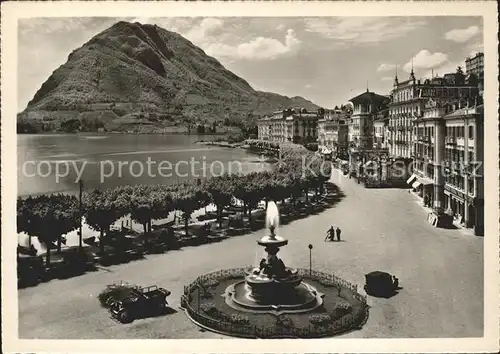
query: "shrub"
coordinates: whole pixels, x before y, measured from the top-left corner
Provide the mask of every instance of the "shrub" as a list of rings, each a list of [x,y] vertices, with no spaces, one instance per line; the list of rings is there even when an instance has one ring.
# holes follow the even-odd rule
[[[352,308],[351,304],[345,301],[337,303],[331,313],[331,317],[335,318],[339,318],[351,312],[352,310]]]
[[[213,301],[209,302],[206,302],[201,304],[200,306],[200,310],[205,313],[209,315],[213,315],[215,313],[213,312],[218,312],[217,308],[215,306],[215,302],[211,302]]]
[[[242,219],[241,221],[241,218],[233,217],[229,219],[229,221],[228,226],[231,227],[238,228],[242,228],[244,227],[244,223]]]
[[[276,320],[276,325],[278,326],[285,327],[290,328],[288,327],[293,327],[293,322],[289,317],[283,316],[278,316]]]
[[[334,287],[336,286],[335,282],[329,279],[322,279],[318,282],[322,285],[326,287]]]
[[[248,324],[249,322],[249,318],[246,316],[238,314],[232,314],[230,318],[230,322],[235,324],[244,325]]]
[[[202,283],[206,287],[216,287],[220,282],[216,279],[209,279]]]
[[[314,314],[309,316],[309,322],[314,325],[317,326],[323,326],[330,323],[332,320],[331,316],[330,315],[325,313],[320,313],[322,314]]]

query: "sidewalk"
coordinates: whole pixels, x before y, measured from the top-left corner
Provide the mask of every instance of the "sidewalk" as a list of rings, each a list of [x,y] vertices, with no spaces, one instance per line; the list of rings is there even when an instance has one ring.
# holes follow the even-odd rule
[[[456,219],[454,219],[453,224],[462,234],[476,237],[472,228],[467,228],[463,225],[459,223]],[[410,190],[410,194],[412,194],[417,200],[415,201],[421,208],[427,212],[427,214],[431,213],[433,210],[432,208],[424,206],[423,203],[422,198],[416,193],[412,190]]]

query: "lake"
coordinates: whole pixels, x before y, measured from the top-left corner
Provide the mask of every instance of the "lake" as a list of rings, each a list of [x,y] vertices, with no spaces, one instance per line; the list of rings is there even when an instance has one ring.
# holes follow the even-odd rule
[[[260,157],[238,148],[226,148],[197,144],[196,141],[215,139],[217,136],[175,135],[139,135],[42,134],[38,135],[17,135],[18,175],[18,196],[47,193],[62,192],[73,194],[78,192],[78,180],[82,178],[85,189],[110,188],[122,185],[149,184],[171,184],[189,179],[201,178],[224,173],[245,173],[270,169],[270,165],[260,161]]]

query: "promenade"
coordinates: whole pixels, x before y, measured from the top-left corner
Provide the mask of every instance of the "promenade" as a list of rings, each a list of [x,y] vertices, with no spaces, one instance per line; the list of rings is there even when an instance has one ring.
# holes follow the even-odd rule
[[[277,233],[289,239],[289,244],[279,252],[287,265],[306,268],[310,265],[308,244],[313,244],[313,268],[331,272],[363,288],[365,274],[375,270],[386,271],[397,275],[403,288],[400,293],[389,299],[369,298],[370,316],[363,329],[340,336],[346,338],[463,337],[477,337],[483,335],[483,240],[460,230],[446,230],[433,228],[426,221],[426,213],[405,189],[366,189],[334,170],[332,180],[345,194],[344,199],[330,209],[280,227]],[[265,229],[250,234],[236,237],[217,243],[185,248],[159,255],[147,255],[146,259],[110,267],[67,280],[56,280],[19,291],[19,334],[21,338],[59,339],[168,338],[219,338],[223,336],[199,330],[178,307],[183,287],[201,274],[220,269],[254,264],[260,251],[255,241],[265,234]],[[125,326],[114,322],[100,305],[97,296],[106,285],[120,280],[146,285],[156,284],[172,291],[169,300],[176,313],[161,317],[138,320]],[[325,231],[331,225],[342,227],[344,242],[324,243]]]

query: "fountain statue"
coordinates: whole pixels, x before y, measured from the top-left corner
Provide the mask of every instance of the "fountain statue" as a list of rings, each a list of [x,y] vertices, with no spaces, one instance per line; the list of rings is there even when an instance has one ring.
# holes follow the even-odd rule
[[[263,247],[268,256],[261,259],[259,265],[248,270],[244,281],[232,285],[227,288],[225,295],[227,304],[238,310],[247,311],[271,312],[277,314],[284,312],[301,312],[310,311],[322,305],[323,294],[319,293],[315,288],[305,282],[295,269],[288,268],[277,255],[281,247],[288,245],[288,240],[278,235],[277,230],[279,223],[279,212],[275,202],[269,202],[266,214],[266,225],[269,230],[269,235],[263,237],[257,241],[258,245]]]

